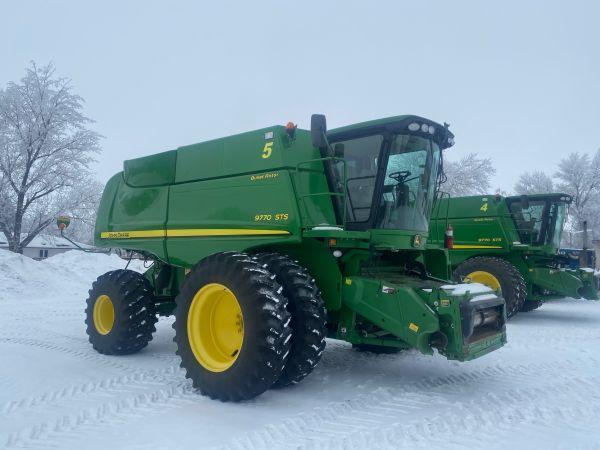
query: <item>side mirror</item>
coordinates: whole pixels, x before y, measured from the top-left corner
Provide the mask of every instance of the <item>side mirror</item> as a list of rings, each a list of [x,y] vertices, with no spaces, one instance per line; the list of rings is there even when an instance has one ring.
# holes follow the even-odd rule
[[[334,156],[338,158],[344,158],[344,156],[345,148],[343,143],[336,143],[334,146]]]
[[[529,204],[529,199],[527,195],[522,195],[521,198],[521,206],[523,210],[528,209],[529,209],[530,205]]]
[[[326,134],[327,130],[326,121],[326,116],[319,114],[313,114],[311,117],[311,141],[313,146],[317,148],[327,148]]]

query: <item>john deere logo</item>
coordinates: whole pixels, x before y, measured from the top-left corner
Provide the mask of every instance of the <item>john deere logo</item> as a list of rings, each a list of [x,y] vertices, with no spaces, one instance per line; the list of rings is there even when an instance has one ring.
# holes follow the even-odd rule
[[[420,247],[421,245],[421,237],[419,234],[415,234],[417,235],[414,235],[412,244],[414,248],[415,247]]]

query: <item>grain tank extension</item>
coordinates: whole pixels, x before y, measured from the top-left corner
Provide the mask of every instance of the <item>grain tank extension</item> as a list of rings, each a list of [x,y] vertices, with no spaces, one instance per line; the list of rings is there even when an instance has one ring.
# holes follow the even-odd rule
[[[157,315],[175,315],[175,341],[187,375],[205,396],[234,401],[255,397],[271,387],[297,383],[311,372],[322,356],[326,337],[350,341],[358,350],[385,352],[414,348],[428,355],[436,350],[447,358],[466,362],[500,348],[506,342],[504,301],[489,288],[449,284],[450,266],[446,249],[426,250],[429,219],[441,176],[442,150],[451,146],[454,138],[447,127],[417,116],[397,116],[326,131],[325,116],[313,115],[310,132],[291,125],[269,127],[124,162],[124,169],[107,183],[99,209],[94,242],[101,247],[116,247],[141,253],[154,263],[144,275],[122,270],[100,275],[89,294],[87,311],[87,331],[94,348],[107,355],[137,352],[151,340]],[[432,269],[447,276],[433,278]]]

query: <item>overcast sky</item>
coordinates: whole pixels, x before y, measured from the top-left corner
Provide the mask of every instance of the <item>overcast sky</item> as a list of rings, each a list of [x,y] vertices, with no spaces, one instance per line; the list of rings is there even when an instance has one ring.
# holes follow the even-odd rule
[[[600,2],[507,1],[495,2],[478,1],[302,2],[152,2],[12,1],[0,6],[0,86],[22,77],[30,59],[42,64],[53,60],[58,74],[72,78],[76,92],[86,99],[85,114],[96,120],[95,129],[105,136],[97,167],[98,178],[102,181],[121,169],[123,160],[217,137],[291,121],[307,129],[312,113],[326,113],[329,127],[405,113],[418,114],[440,122],[449,122],[458,142],[445,156],[454,161],[472,151],[491,158],[498,172],[492,184],[510,191],[520,172],[535,168],[552,173],[561,157],[573,151],[592,153],[600,147]]]

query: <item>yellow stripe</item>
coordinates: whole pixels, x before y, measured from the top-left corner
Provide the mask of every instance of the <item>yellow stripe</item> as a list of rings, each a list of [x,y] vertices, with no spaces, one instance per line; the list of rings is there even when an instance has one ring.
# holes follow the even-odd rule
[[[214,236],[245,236],[268,235],[289,235],[290,231],[284,230],[260,229],[172,229],[168,230],[155,230],[133,231],[123,231],[101,232],[100,237],[103,239],[119,239],[142,238],[169,237],[191,237]]]
[[[500,246],[496,246],[476,245],[464,245],[454,244],[453,247],[455,249],[501,249],[504,247]]]
[[[261,229],[175,229],[171,230],[166,230],[167,237],[184,237],[207,236],[227,236],[250,235],[286,235],[290,234],[289,231],[283,230]]]

